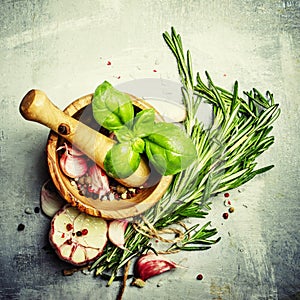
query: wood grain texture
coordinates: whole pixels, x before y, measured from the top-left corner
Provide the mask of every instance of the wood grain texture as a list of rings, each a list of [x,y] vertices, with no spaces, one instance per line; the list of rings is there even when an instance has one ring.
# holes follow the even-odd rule
[[[45,93],[39,90],[31,90],[23,98],[20,105],[20,111],[23,117],[28,120],[40,123],[48,127],[57,134],[63,137],[65,140],[74,145],[103,169],[104,167],[104,162],[107,152],[112,148],[115,143],[115,141],[86,125],[81,122],[68,113],[75,111],[75,114],[77,108],[82,109],[91,102],[91,95],[85,96],[73,103],[64,111],[62,111],[52,103]],[[141,159],[140,164],[133,174],[126,178],[116,179],[116,180],[129,187],[138,187],[144,184],[149,177],[150,173],[150,169],[145,161]],[[51,142],[52,146],[52,138],[50,136]]]
[[[160,176],[156,178],[151,178],[151,173],[148,181],[150,185],[148,188],[143,188],[140,193],[130,199],[118,200],[117,199],[104,201],[99,199],[95,200],[81,195],[77,187],[73,186],[70,179],[61,171],[57,149],[66,139],[71,143],[75,141],[75,145],[77,146],[76,140],[79,140],[87,148],[85,153],[91,150],[95,151],[90,153],[89,157],[94,158],[98,156],[92,154],[99,149],[104,153],[103,161],[107,151],[107,146],[102,143],[104,138],[108,140],[107,145],[114,144],[111,139],[107,138],[101,134],[99,139],[93,138],[93,134],[98,136],[97,132],[81,122],[77,122],[70,135],[62,137],[56,133],[52,131],[49,136],[47,146],[47,158],[50,174],[53,181],[62,197],[73,206],[77,207],[79,210],[91,215],[108,219],[123,219],[136,216],[141,214],[158,202],[169,186],[172,180],[173,176]],[[84,111],[87,106],[91,104],[92,95],[90,94],[73,101],[64,111],[65,114],[72,117],[80,112]],[[139,170],[135,174],[131,175],[129,180],[117,180],[122,183],[130,186],[131,181],[135,183],[132,186],[138,182],[139,187],[142,183],[137,179],[141,178]],[[146,102],[131,95],[133,104],[141,109],[144,109],[152,107]],[[64,118],[71,127],[75,120],[74,118],[66,118],[64,114]],[[162,121],[161,117],[157,112],[156,119]],[[55,122],[56,126],[61,122],[61,117],[59,122]],[[86,148],[79,147],[82,151]],[[103,164],[99,165],[103,168]]]

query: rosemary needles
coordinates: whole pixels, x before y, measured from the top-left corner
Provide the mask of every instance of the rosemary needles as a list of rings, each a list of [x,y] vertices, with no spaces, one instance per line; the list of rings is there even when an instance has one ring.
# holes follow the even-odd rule
[[[251,179],[256,175],[270,170],[273,166],[268,166],[256,169],[256,159],[274,143],[274,137],[269,135],[272,129],[272,124],[280,114],[280,109],[274,101],[273,95],[268,91],[264,97],[257,89],[243,93],[246,99],[239,96],[238,82],[234,82],[233,91],[228,91],[214,84],[208,72],[205,73],[208,84],[204,83],[199,73],[194,77],[192,67],[192,60],[190,51],[184,52],[181,38],[172,27],[170,33],[164,32],[163,38],[176,59],[178,70],[182,85],[183,102],[187,111],[187,118],[183,124],[187,133],[191,138],[197,150],[197,160],[185,170],[175,175],[172,184],[159,202],[127,227],[125,247],[127,251],[108,244],[103,254],[90,268],[96,269],[96,274],[102,274],[107,271],[111,271],[110,284],[116,276],[119,269],[123,267],[128,261],[149,249],[151,237],[157,237],[157,233],[187,218],[204,218],[210,208],[210,201],[215,194],[238,187]],[[172,243],[168,250],[180,251],[185,250],[206,250],[220,239],[211,239],[218,231],[214,228],[209,228],[210,222],[199,228],[198,224],[184,230],[181,241]],[[211,104],[214,116],[212,124],[206,129],[196,116],[201,100]]]

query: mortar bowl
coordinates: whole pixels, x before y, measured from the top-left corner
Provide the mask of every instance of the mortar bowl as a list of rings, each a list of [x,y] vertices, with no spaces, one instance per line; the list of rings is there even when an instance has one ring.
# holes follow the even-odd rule
[[[83,195],[74,182],[74,180],[65,175],[60,166],[59,160],[60,158],[58,149],[66,142],[63,137],[52,131],[49,135],[46,148],[47,156],[47,161],[50,175],[52,180],[60,195],[71,205],[83,212],[90,215],[107,219],[122,219],[134,217],[140,215],[149,209],[157,203],[167,190],[172,180],[172,176],[162,176],[151,170],[150,176],[146,183],[138,190],[140,191],[128,199],[117,199],[107,200],[97,199]],[[65,113],[93,128],[99,131],[99,126],[96,122],[93,117],[91,105],[93,94],[89,94],[76,100],[64,109]],[[145,101],[130,94],[136,112],[145,109],[154,108]],[[156,121],[164,121],[157,111],[156,116]],[[114,181],[111,177],[108,182]]]

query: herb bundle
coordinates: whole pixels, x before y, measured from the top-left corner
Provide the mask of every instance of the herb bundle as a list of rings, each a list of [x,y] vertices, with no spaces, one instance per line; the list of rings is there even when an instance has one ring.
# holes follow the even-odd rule
[[[197,224],[188,229],[183,222],[185,218],[204,218],[210,208],[210,201],[211,197],[221,192],[235,188],[252,179],[256,175],[270,170],[273,166],[256,169],[256,158],[270,147],[274,142],[274,137],[269,135],[272,129],[271,125],[280,114],[280,110],[274,102],[273,95],[268,91],[264,97],[256,88],[249,92],[244,92],[246,99],[240,97],[238,91],[238,81],[234,85],[233,92],[225,90],[215,85],[206,71],[207,85],[203,82],[199,74],[193,75],[191,55],[189,51],[184,53],[180,35],[176,33],[175,29],[171,27],[171,33],[165,32],[163,38],[175,57],[182,85],[183,102],[187,112],[187,117],[183,124],[186,132],[191,138],[197,150],[197,159],[183,171],[175,175],[171,185],[160,201],[140,217],[135,219],[127,228],[125,235],[126,240],[125,245],[126,251],[108,243],[101,257],[92,264],[91,269],[96,271],[96,275],[100,275],[110,271],[110,278],[107,285],[110,285],[117,275],[118,271],[123,267],[133,258],[140,255],[151,247],[151,238],[161,238],[161,233],[172,232],[180,236],[175,238],[166,251],[169,252],[185,250],[189,251],[209,249],[212,244],[216,243],[220,239],[211,239],[218,231],[214,228],[210,228],[210,222],[201,227]],[[212,106],[213,114],[213,123],[206,129],[196,116],[201,101],[205,101]],[[179,223],[185,229],[179,233],[173,226]]]

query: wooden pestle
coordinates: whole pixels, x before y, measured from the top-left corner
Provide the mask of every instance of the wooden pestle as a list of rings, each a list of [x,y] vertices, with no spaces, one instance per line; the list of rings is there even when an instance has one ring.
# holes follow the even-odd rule
[[[104,169],[103,165],[106,154],[116,142],[63,112],[50,101],[45,93],[39,90],[31,90],[23,98],[20,105],[20,113],[25,119],[37,122],[46,126],[61,136],[74,145],[96,163],[100,167]],[[149,176],[150,172],[149,166],[142,160],[141,161],[139,167],[133,174],[126,178],[116,180],[122,184],[129,187],[138,187],[145,183]]]

